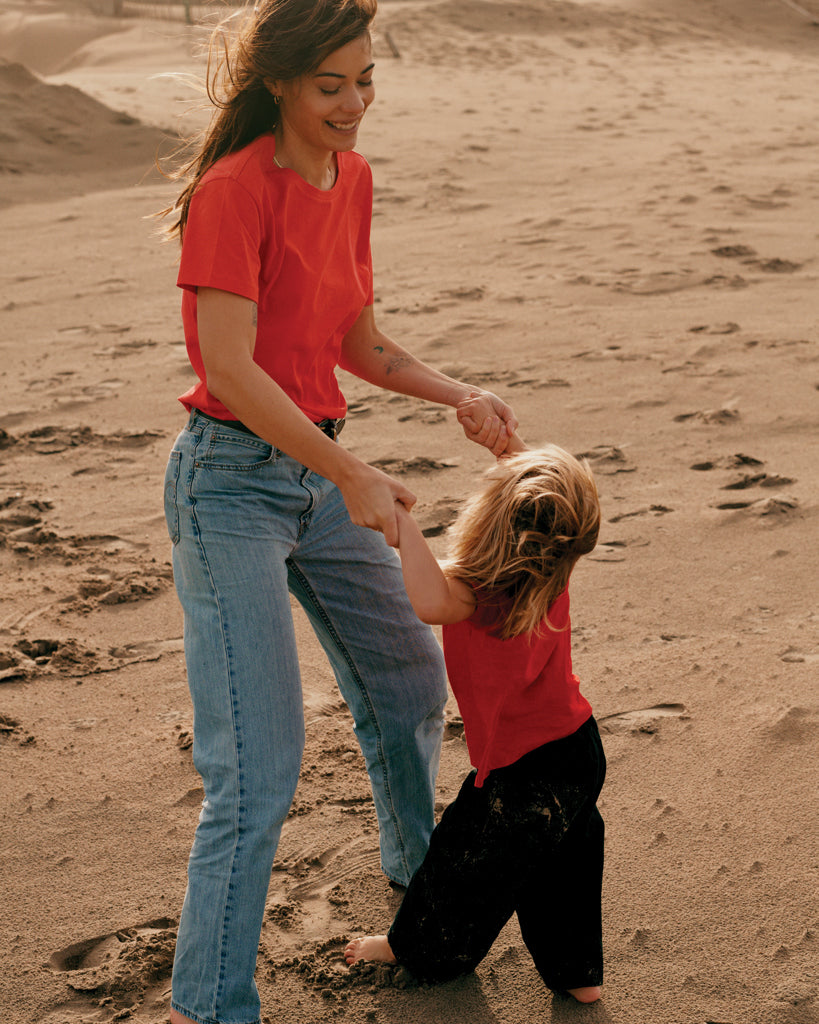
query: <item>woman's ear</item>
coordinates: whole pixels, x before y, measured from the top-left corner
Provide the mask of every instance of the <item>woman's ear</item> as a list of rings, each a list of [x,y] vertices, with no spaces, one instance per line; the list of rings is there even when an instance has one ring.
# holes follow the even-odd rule
[[[264,79],[263,81],[266,88],[272,96],[275,102],[279,103],[282,93],[282,84],[280,81],[272,79]]]

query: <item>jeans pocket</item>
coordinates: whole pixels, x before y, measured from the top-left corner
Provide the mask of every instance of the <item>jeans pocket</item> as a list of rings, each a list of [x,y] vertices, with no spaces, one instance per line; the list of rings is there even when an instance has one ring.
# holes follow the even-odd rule
[[[180,538],[178,492],[178,486],[181,462],[181,452],[173,450],[170,454],[165,476],[164,489],[164,508],[167,528],[171,540],[174,545],[178,543]]]
[[[214,430],[206,447],[197,453],[194,467],[211,471],[224,471],[230,473],[248,473],[278,461],[279,451],[263,440],[251,435],[243,435],[233,430],[221,432]]]

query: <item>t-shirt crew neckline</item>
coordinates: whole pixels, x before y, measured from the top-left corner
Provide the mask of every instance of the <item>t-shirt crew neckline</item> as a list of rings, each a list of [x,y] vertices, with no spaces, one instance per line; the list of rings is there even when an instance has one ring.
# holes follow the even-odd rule
[[[282,167],[275,162],[275,136],[271,133],[267,137],[270,141],[271,148],[270,161],[273,172],[280,173],[289,173],[292,179],[295,179],[296,186],[306,195],[318,200],[331,201],[337,192],[343,173],[343,164],[342,153],[336,151],[336,178],[331,188],[326,190],[317,187],[308,182],[292,168]]]

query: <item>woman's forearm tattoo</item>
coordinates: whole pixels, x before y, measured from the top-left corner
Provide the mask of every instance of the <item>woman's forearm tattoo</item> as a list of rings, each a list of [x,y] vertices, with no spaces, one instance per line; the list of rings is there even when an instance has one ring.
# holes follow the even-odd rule
[[[412,364],[415,360],[410,356],[405,354],[395,356],[389,359],[386,366],[386,375],[388,375]]]

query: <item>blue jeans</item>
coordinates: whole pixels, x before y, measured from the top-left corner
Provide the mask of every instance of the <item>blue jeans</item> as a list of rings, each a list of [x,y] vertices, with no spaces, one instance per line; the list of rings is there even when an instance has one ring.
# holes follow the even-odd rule
[[[379,825],[382,869],[390,879],[406,885],[424,857],[434,822],[434,788],[440,754],[446,686],[442,653],[431,631],[417,620],[405,594],[398,558],[378,533],[353,525],[337,487],[262,440],[194,413],[171,452],[165,483],[165,504],[177,591],[183,608],[186,663],[194,711],[194,763],[203,780],[205,796],[188,867],[188,885],[180,922],[174,968],[172,1005],[179,1013],[203,1024],[255,1024],[261,1008],[253,976],[266,896],[277,842],[296,788],[304,743],[302,692],[288,590],[300,601],[332,665],[342,696],[349,707],[370,778]]]

